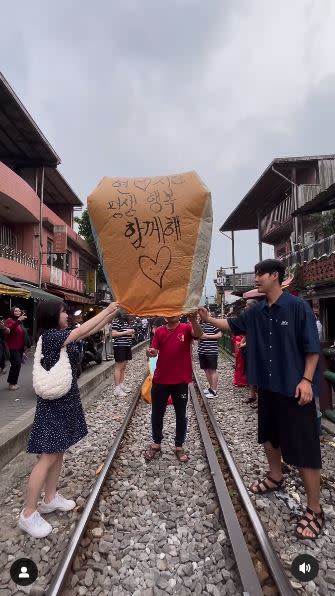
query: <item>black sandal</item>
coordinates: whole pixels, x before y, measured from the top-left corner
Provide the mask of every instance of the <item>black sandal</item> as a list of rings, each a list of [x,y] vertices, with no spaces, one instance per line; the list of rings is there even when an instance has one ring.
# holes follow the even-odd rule
[[[252,493],[256,495],[262,495],[278,490],[283,487],[284,481],[284,477],[279,481],[274,480],[268,473],[262,480],[257,480],[248,488]],[[269,481],[276,486],[269,486]],[[255,487],[255,490],[251,487]]]
[[[146,461],[149,462],[153,460],[157,455],[161,453],[161,447],[155,447],[151,444],[147,446],[143,454]]]
[[[302,517],[298,523],[296,528],[295,533],[298,539],[303,540],[310,540],[315,541],[320,535],[323,528],[325,524],[325,518],[323,509],[320,506],[320,512],[315,512],[308,507],[307,506],[305,514]],[[302,534],[302,531],[306,529],[306,528],[312,532],[313,532],[314,536],[307,536]],[[316,527],[311,526],[313,522]],[[300,527],[301,532],[297,531]]]

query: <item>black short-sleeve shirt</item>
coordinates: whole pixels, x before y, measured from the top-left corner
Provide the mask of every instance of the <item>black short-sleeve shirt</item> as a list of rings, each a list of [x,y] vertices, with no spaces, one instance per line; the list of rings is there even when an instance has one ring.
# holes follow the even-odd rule
[[[239,318],[227,320],[234,335],[246,335],[248,352],[247,365],[247,374],[248,382],[267,390],[289,396],[294,396],[296,387],[304,374],[306,353],[320,353],[320,343],[315,318],[311,308],[305,301],[288,293],[284,292],[274,304],[270,307],[265,299],[251,309],[246,311]],[[319,387],[319,372],[317,368],[313,381],[313,387],[314,395],[318,395]]]

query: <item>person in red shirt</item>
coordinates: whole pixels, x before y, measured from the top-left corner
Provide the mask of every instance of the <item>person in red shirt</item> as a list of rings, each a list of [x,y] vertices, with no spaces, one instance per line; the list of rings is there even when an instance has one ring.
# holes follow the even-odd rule
[[[25,332],[22,323],[28,317],[17,307],[11,308],[11,317],[5,321],[5,325],[8,331],[6,337],[6,341],[10,356],[10,364],[11,364],[7,380],[9,390],[15,390],[19,389],[19,385],[17,383],[21,367],[25,344]]]
[[[188,461],[188,457],[183,448],[183,444],[186,434],[186,409],[188,398],[188,384],[192,382],[192,369],[191,348],[192,340],[201,338],[203,332],[199,324],[196,313],[189,316],[190,323],[181,323],[178,316],[166,318],[167,323],[157,329],[153,337],[151,346],[147,351],[147,356],[154,357],[158,354],[158,358],[153,380],[151,394],[152,413],[151,418],[153,443],[146,448],[144,456],[147,461],[151,461],[161,450],[161,442],[163,438],[163,420],[166,409],[168,398],[171,394],[176,416],[176,428],[175,445],[177,458],[182,462]]]

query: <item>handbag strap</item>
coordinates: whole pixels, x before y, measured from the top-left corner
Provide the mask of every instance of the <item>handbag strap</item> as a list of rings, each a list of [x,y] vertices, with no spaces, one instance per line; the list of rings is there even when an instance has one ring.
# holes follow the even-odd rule
[[[41,358],[43,357],[42,350],[42,336],[40,336],[37,342],[36,348],[35,351],[35,356],[36,360],[40,362]]]

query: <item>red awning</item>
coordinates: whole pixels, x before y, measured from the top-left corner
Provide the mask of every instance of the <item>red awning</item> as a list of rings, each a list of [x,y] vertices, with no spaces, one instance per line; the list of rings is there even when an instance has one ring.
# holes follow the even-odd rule
[[[257,288],[255,288],[243,294],[243,298],[246,299],[259,298],[263,298],[264,294],[259,292]],[[283,290],[288,288],[294,280],[294,276],[293,275],[284,280],[282,284],[282,288]]]
[[[85,296],[72,293],[52,288],[48,287],[48,291],[51,292],[56,295],[60,296],[66,301],[74,302],[80,304],[95,304],[95,299],[93,298],[89,298]]]
[[[243,298],[245,299],[262,298],[263,298],[265,294],[259,292],[257,288],[255,288],[243,294]]]

